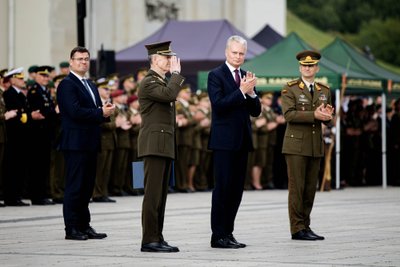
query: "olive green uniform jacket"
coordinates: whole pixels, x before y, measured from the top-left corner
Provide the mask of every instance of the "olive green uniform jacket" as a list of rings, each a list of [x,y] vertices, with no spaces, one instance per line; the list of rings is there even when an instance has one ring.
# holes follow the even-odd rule
[[[151,155],[171,158],[175,160],[175,108],[174,103],[184,81],[184,78],[178,74],[172,74],[168,82],[155,72],[151,69],[141,82],[138,95],[140,107],[140,113],[142,117],[142,121],[138,137],[138,157],[142,157]]]
[[[323,157],[324,150],[321,127],[321,121],[314,119],[314,112],[322,103],[327,104],[331,104],[331,94],[329,88],[319,83],[315,82],[314,98],[312,98],[308,89],[304,82],[300,79],[286,83],[282,91],[282,107],[284,116],[287,122],[287,124],[282,151],[283,154],[290,154],[315,157]]]

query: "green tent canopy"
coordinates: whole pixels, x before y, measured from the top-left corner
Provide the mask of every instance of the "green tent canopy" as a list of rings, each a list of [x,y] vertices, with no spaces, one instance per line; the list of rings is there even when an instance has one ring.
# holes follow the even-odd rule
[[[295,57],[298,52],[305,50],[312,49],[312,47],[302,40],[296,33],[292,32],[284,39],[270,48],[270,49],[248,61],[243,65],[243,69],[254,72],[258,78],[257,83],[257,89],[260,91],[280,91],[287,82],[299,77],[299,64]],[[361,89],[359,84],[354,83],[351,87],[352,93],[357,93],[361,90],[365,92],[367,90],[371,93],[382,93],[382,80],[375,77],[367,73],[363,73],[347,69],[323,57],[319,64],[320,70],[317,76],[316,80],[327,85],[333,89],[341,88],[342,79],[342,75],[345,74],[350,77],[364,82]],[[206,89],[208,72],[200,72],[198,75],[198,81],[199,89]]]
[[[384,79],[384,88],[388,90],[388,93],[400,93],[400,76],[378,65],[366,57],[360,52],[349,44],[340,38],[337,38],[320,51],[323,57],[339,65],[347,68],[350,70],[363,73],[366,73],[379,79]],[[349,79],[347,81],[350,85],[354,83],[362,84],[362,81]]]

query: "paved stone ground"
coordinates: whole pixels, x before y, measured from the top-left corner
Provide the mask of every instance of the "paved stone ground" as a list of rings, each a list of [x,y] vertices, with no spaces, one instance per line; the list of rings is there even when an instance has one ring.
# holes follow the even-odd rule
[[[140,217],[142,197],[116,197],[117,203],[92,203],[90,207],[92,215],[92,224],[96,230],[107,233],[109,237],[103,240],[71,241],[64,239],[62,212],[62,206],[36,206],[16,208],[8,207],[0,209],[0,266],[243,266],[394,266],[400,266],[400,188],[390,187],[386,189],[373,187],[369,188],[349,188],[327,192],[318,192],[312,215],[312,226],[314,231],[326,237],[325,241],[294,241],[290,239],[287,210],[287,190],[261,191],[245,191],[241,207],[236,220],[235,235],[238,240],[247,244],[247,248],[235,250],[214,249],[210,248],[210,210],[211,192],[187,194],[169,194],[163,235],[170,244],[178,246],[182,252],[169,254],[159,253],[140,253],[141,223]]]

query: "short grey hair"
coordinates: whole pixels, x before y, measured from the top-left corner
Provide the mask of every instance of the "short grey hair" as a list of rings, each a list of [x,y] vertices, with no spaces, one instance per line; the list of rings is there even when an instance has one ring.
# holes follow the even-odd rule
[[[227,39],[226,48],[228,48],[232,42],[237,42],[243,45],[247,50],[247,40],[242,37],[237,35],[234,35],[232,36]]]

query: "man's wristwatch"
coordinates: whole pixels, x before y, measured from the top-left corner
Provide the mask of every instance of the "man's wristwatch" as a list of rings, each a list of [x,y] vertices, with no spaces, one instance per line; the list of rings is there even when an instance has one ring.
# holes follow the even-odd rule
[[[172,71],[172,74],[178,74],[179,76],[180,72],[175,70],[176,71]]]

